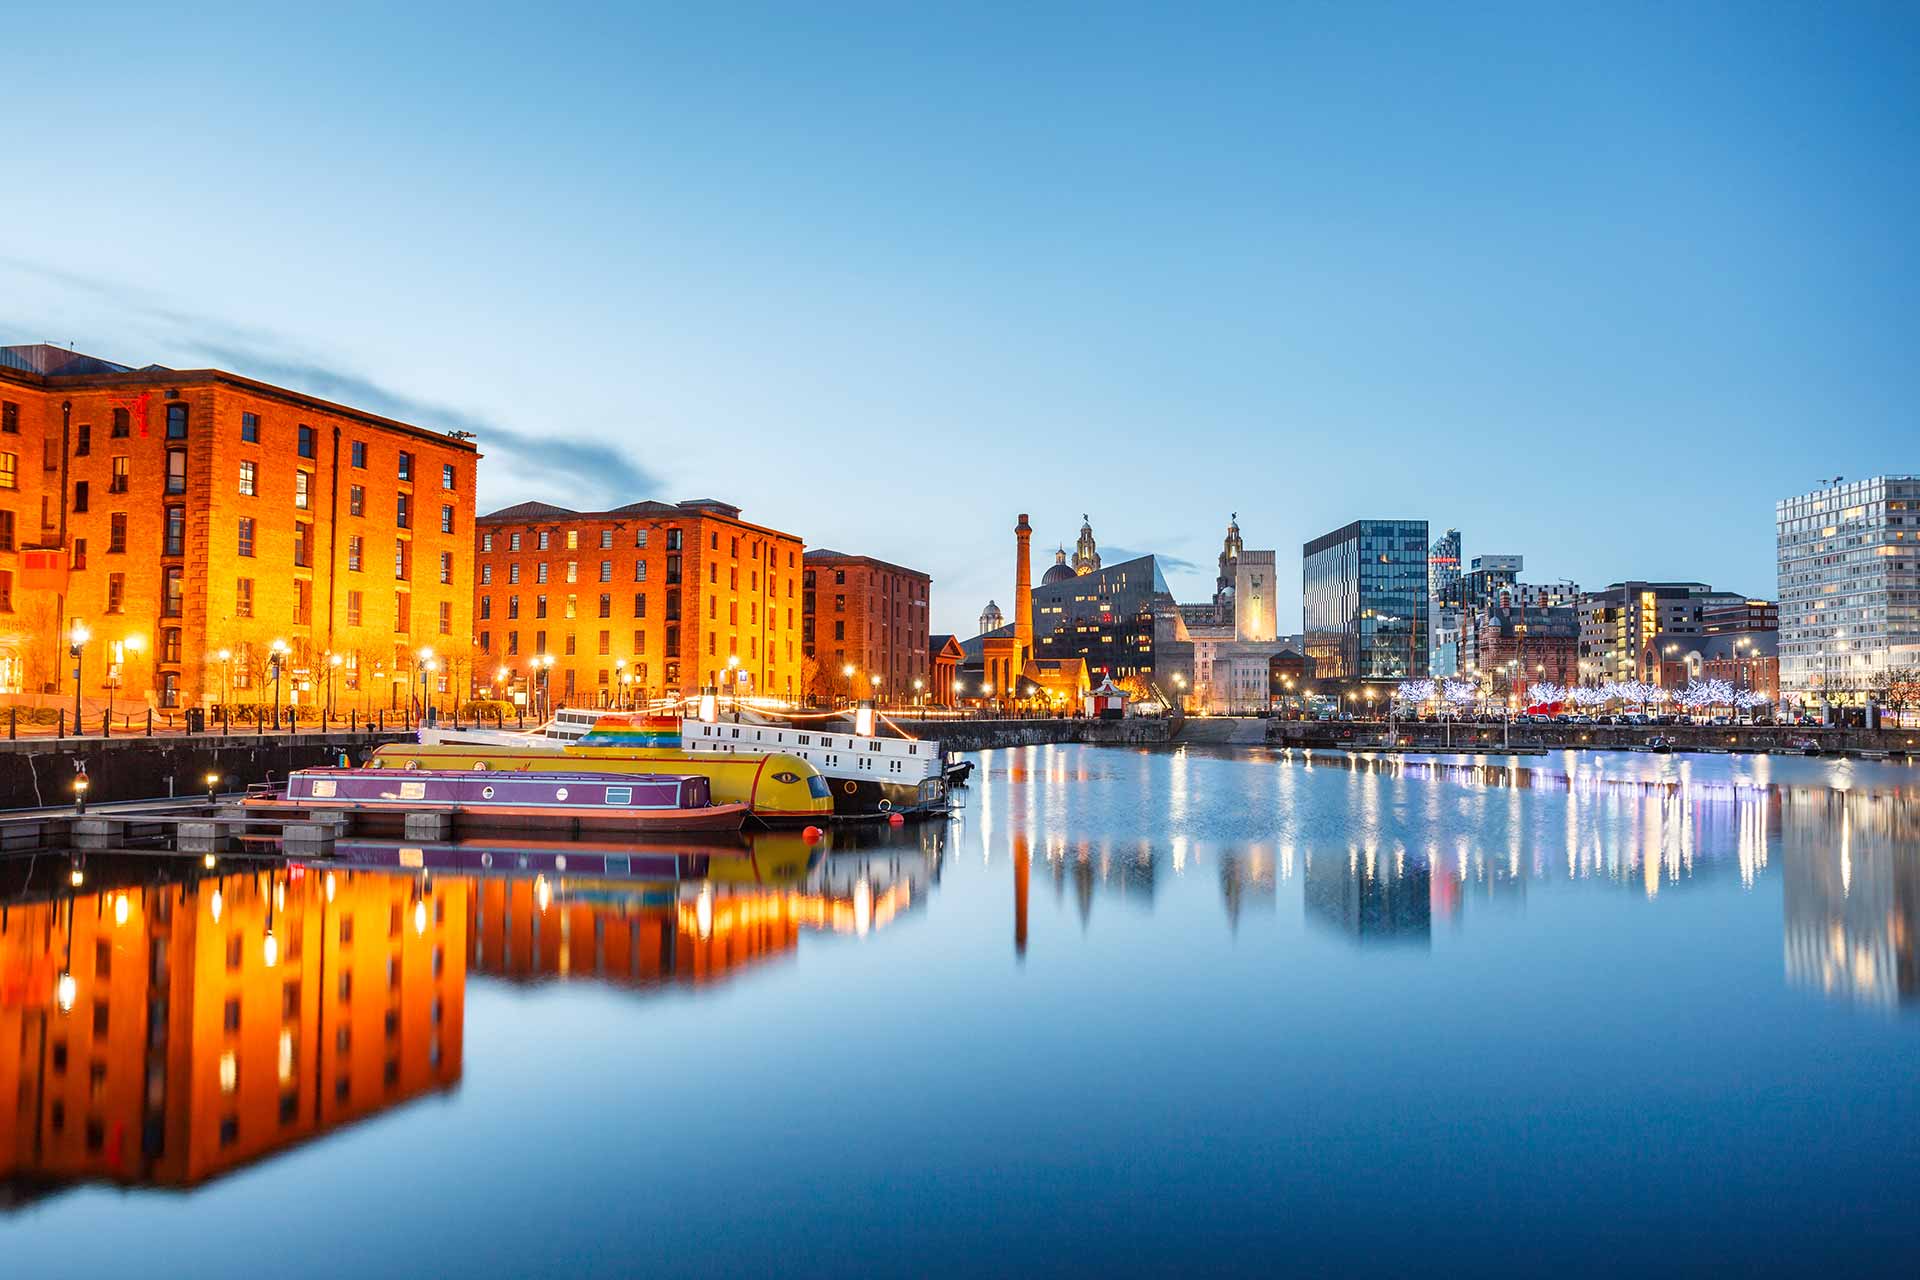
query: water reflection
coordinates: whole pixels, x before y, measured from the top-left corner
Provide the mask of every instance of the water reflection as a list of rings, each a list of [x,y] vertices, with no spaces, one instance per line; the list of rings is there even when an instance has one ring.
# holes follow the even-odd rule
[[[468,890],[460,882],[425,885],[416,877],[278,867],[170,881],[149,862],[97,855],[72,870],[63,858],[7,863],[0,913],[0,1099],[0,1176],[15,1199],[79,1179],[190,1187],[415,1097],[448,1087],[460,1079]]]
[[[903,924],[941,963],[914,978],[990,1028],[1026,1007],[1015,993],[994,992],[988,953],[1006,963],[1008,914],[1023,993],[1092,1005],[1084,967],[1150,953],[1182,966],[1182,994],[1220,984],[1226,932],[1238,957],[1337,976],[1335,990],[1387,1001],[1409,968],[1461,978],[1464,949],[1509,950],[1500,963],[1584,965],[1613,945],[1619,985],[1657,981],[1631,968],[1686,929],[1690,964],[1739,963],[1716,987],[1811,1014],[1804,992],[1849,1005],[1902,1011],[1920,1007],[1920,806],[1896,772],[1849,771],[1847,785],[1759,784],[1714,763],[1648,764],[1634,777],[1601,765],[1395,764],[1071,749],[1022,752],[988,769],[960,822],[839,832],[817,845],[789,833],[711,844],[618,845],[565,841],[342,844],[333,864],[220,866],[120,855],[0,860],[0,1194],[15,1203],[80,1180],[188,1188],[395,1106],[460,1086],[468,1033],[478,1062],[520,1026],[484,1028],[485,1001],[466,1019],[469,976],[528,989],[590,983],[622,998],[567,1003],[643,1036],[670,1026],[689,1044],[711,1029],[698,1001],[649,998],[732,983],[731,999],[822,1002],[838,992],[805,988],[812,967],[781,966],[813,938],[855,964],[837,982],[899,962]],[[1147,1029],[1183,1008],[1127,1003],[1091,1024],[1095,1038],[1139,1050]],[[1526,940],[1529,910],[1593,931],[1568,953]],[[1304,1026],[1340,1024],[1310,997],[1325,983],[1278,992]],[[1029,936],[1072,919],[1073,950],[1029,950]],[[1639,990],[1650,1009],[1683,1010],[1690,988]],[[909,1043],[939,1030],[932,1020],[900,1040],[897,1078],[920,1068]],[[795,1051],[841,1064],[833,1039]],[[1208,1031],[1224,1050],[1241,1031],[1219,1022]],[[1753,1020],[1770,1035],[1794,1019]],[[956,909],[929,911],[936,892]]]
[[[1370,851],[1365,854],[1353,849],[1344,856],[1329,853],[1307,860],[1303,897],[1309,917],[1333,926],[1361,943],[1429,943],[1431,936],[1433,875],[1427,863],[1398,852],[1382,862]]]
[[[1920,813],[1887,796],[1803,792],[1785,797],[1781,809],[1785,973],[1790,983],[1838,1001],[1888,1009],[1915,1007],[1920,991]]]
[[[930,826],[808,845],[797,835],[776,835],[729,847],[615,849],[582,843],[342,844],[339,861],[290,865],[226,860],[215,870],[184,860],[121,853],[0,859],[0,1099],[0,1204],[17,1204],[77,1181],[188,1188],[408,1101],[456,1086],[461,1077],[467,975],[521,982],[582,979],[630,988],[714,982],[795,950],[807,931],[863,936],[886,929],[922,906],[938,882],[947,829]]]

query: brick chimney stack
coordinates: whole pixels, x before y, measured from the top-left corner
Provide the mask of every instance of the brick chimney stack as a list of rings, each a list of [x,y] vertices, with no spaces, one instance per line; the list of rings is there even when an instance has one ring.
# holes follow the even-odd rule
[[[1024,662],[1032,656],[1034,635],[1033,624],[1030,562],[1030,544],[1032,532],[1027,513],[1020,513],[1015,531],[1017,541],[1016,582],[1013,620],[1020,661]]]

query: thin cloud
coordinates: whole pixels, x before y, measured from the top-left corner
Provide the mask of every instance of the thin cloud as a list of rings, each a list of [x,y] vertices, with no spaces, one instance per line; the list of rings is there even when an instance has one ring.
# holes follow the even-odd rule
[[[491,461],[488,487],[509,503],[538,495],[581,505],[613,505],[659,494],[661,481],[615,447],[510,428],[492,420],[446,404],[393,391],[371,379],[295,355],[286,338],[261,328],[237,326],[172,308],[137,290],[120,288],[84,275],[0,256],[0,267],[32,275],[66,290],[91,294],[111,305],[120,315],[133,315],[159,328],[167,343],[228,370],[420,426],[472,432]]]
[[[612,446],[525,433],[459,409],[394,392],[366,378],[318,365],[247,349],[208,343],[190,343],[188,348],[235,372],[287,385],[321,397],[420,425],[475,433],[484,452],[509,454],[512,460],[503,470],[522,484],[531,483],[570,495],[597,494],[607,503],[633,501],[660,491],[659,481]]]

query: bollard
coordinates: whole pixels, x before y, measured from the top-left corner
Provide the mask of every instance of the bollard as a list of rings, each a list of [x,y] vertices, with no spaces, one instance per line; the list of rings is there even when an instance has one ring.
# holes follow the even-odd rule
[[[57,732],[58,737],[66,737],[66,719],[63,707],[58,713]]]
[[[18,708],[10,705],[9,710],[9,721],[8,736],[10,740],[17,739],[17,716]]]
[[[153,711],[149,707],[146,714],[146,736],[150,737],[153,736]],[[169,728],[171,727],[170,716],[169,718]]]
[[[111,712],[103,714],[102,731],[102,738],[111,738]]]

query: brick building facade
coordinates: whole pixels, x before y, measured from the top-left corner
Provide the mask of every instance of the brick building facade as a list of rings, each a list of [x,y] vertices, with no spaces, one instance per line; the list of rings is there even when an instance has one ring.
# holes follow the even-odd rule
[[[1574,607],[1513,604],[1509,602],[1466,610],[1463,619],[1462,666],[1499,698],[1525,701],[1529,687],[1544,682],[1567,687],[1580,683],[1580,621]]]
[[[677,504],[645,500],[607,511],[581,512],[533,501],[486,514],[476,522],[473,595],[479,683],[494,677],[501,692],[531,693],[537,686],[536,656],[552,655],[547,688],[555,705],[598,705],[696,695],[704,685],[738,687],[743,696],[793,697],[799,682],[801,540],[794,535],[742,521],[737,507],[706,498]]]
[[[891,703],[911,702],[916,693],[924,693],[932,671],[929,638],[930,575],[868,557],[819,548],[804,555],[802,650],[814,661],[820,687],[805,691],[816,696],[878,696]],[[856,669],[850,680],[843,672],[848,664]]]
[[[83,696],[162,708],[270,701],[269,656],[277,640],[287,646],[280,697],[313,706],[326,699],[330,673],[338,710],[394,706],[414,692],[418,650],[431,646],[441,658],[438,687],[457,685],[472,638],[471,545],[477,452],[473,443],[219,370],[132,369],[49,346],[0,349],[0,693],[72,695],[66,639],[77,619],[92,633],[82,660]]]

